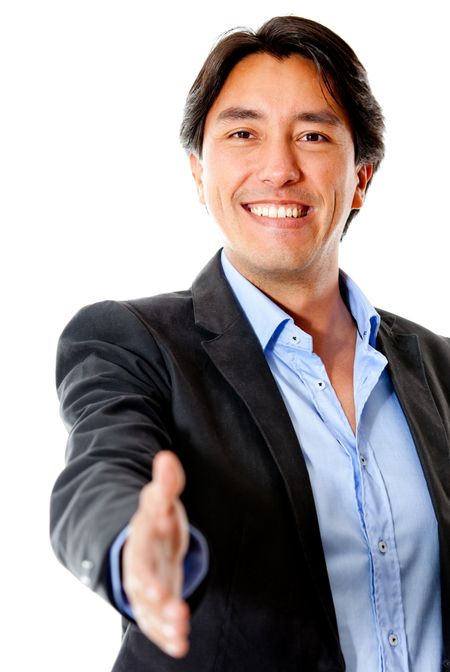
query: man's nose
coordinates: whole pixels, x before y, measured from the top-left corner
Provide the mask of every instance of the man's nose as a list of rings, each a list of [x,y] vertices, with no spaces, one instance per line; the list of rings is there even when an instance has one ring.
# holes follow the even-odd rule
[[[298,152],[290,140],[284,139],[274,139],[265,143],[265,147],[261,148],[260,165],[258,172],[258,177],[261,181],[278,188],[286,185],[293,184],[299,181],[302,173],[300,168]]]

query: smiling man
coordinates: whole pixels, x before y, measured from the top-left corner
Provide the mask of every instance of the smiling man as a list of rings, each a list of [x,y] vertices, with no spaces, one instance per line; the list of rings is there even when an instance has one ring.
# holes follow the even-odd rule
[[[253,282],[262,273],[266,277],[282,278],[282,288],[289,278],[295,283],[311,274],[323,276],[331,270],[335,285],[339,242],[350,210],[361,208],[366,185],[373,169],[370,164],[355,165],[355,152],[350,124],[344,111],[324,88],[322,79],[314,63],[297,54],[281,59],[268,54],[257,53],[246,57],[234,67],[206,117],[201,160],[196,154],[191,154],[191,163],[201,199],[224,232],[227,240],[227,256],[238,270]]]
[[[224,247],[197,278],[189,291],[126,302],[104,302],[82,309],[66,327],[59,344],[57,376],[62,412],[70,430],[66,467],[55,486],[52,498],[52,538],[56,554],[81,580],[109,600],[124,616],[124,641],[114,670],[270,671],[433,672],[450,667],[449,520],[450,342],[415,324],[374,308],[356,285],[339,267],[339,244],[353,217],[363,204],[367,187],[383,156],[383,119],[356,55],[335,33],[312,21],[291,16],[271,19],[257,32],[239,30],[226,34],[211,51],[189,94],[181,133],[200,199],[224,234]]]

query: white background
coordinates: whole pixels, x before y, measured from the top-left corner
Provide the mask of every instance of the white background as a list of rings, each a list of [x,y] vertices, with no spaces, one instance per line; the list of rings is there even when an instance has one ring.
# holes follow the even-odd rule
[[[272,15],[294,13],[324,22],[352,45],[367,68],[374,92],[384,108],[387,125],[387,157],[371,188],[364,209],[354,221],[342,248],[342,267],[359,282],[373,303],[420,321],[439,333],[450,334],[448,303],[448,171],[450,148],[448,84],[448,23],[443,2],[288,1],[167,2],[100,0],[4,0],[0,7],[0,87],[1,359],[1,549],[2,643],[2,670],[109,671],[120,644],[120,619],[109,606],[76,581],[53,557],[48,540],[48,501],[51,487],[64,462],[65,431],[59,417],[53,378],[56,341],[64,325],[81,305],[106,298],[130,298],[187,287],[220,244],[220,235],[197,202],[186,159],[177,137],[185,96],[206,55],[221,32],[238,25],[256,28]]]

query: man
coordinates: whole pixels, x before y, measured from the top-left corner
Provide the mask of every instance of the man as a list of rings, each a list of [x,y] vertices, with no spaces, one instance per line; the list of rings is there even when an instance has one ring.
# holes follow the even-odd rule
[[[362,207],[368,185],[383,156],[382,113],[370,90],[364,70],[351,49],[336,35],[318,23],[296,17],[277,17],[257,31],[229,32],[212,50],[189,94],[181,134],[201,201],[224,232],[225,247],[200,274],[189,291],[127,302],[103,302],[83,309],[66,328],[60,340],[57,375],[62,412],[70,430],[67,465],[56,484],[52,500],[52,537],[56,554],[77,575],[124,613],[126,631],[115,670],[220,670],[395,671],[433,672],[450,667],[449,525],[450,342],[390,313],[376,312],[355,284],[338,268],[339,243],[355,213]]]

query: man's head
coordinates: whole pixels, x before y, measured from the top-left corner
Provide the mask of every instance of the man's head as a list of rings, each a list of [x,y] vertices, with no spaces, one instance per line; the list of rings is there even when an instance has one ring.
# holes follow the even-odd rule
[[[299,236],[314,238],[316,247],[324,245],[331,236],[344,235],[352,217],[361,206],[369,180],[378,167],[384,153],[382,112],[371,92],[365,70],[350,47],[339,37],[324,26],[310,20],[289,16],[271,19],[255,33],[249,30],[231,31],[218,42],[207,58],[188,95],[181,131],[182,144],[191,156],[191,164],[201,198],[221,226],[233,248],[233,239],[252,232],[252,218],[259,213],[259,224],[267,225],[266,235],[274,222],[273,232],[278,242],[281,234],[292,249],[300,244]],[[261,210],[265,204],[288,208],[290,222],[277,222]],[[297,203],[297,219],[291,216]],[[244,244],[253,246],[254,240],[246,240]],[[258,242],[253,252],[259,256]]]

